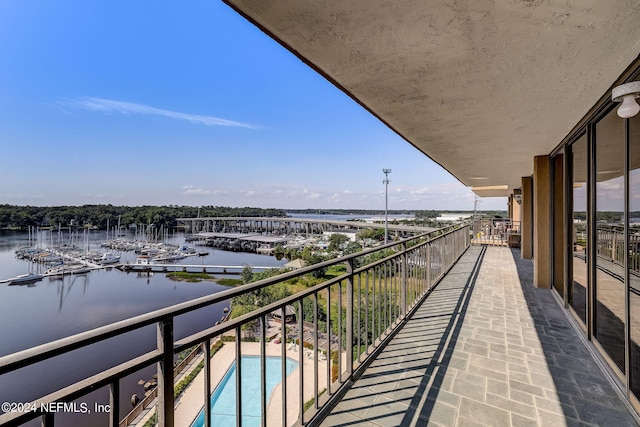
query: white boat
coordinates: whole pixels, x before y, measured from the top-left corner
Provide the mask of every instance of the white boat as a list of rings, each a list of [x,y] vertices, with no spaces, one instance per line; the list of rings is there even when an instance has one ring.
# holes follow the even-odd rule
[[[185,245],[181,245],[183,246],[180,246],[179,250],[182,254],[189,255],[194,255],[197,253],[196,248]]]
[[[148,265],[153,264],[152,260],[146,255],[139,255],[136,260],[136,265]]]
[[[52,277],[61,277],[65,275],[63,274],[69,273],[69,269],[64,264],[58,266],[52,267],[46,270],[44,274],[45,276]]]
[[[101,265],[107,265],[117,263],[121,260],[119,255],[115,255],[111,252],[107,252],[107,253],[102,254],[102,256],[96,259],[96,262]]]
[[[2,280],[0,283],[6,283],[10,285],[24,283],[30,283],[42,280],[43,276],[38,274],[28,273],[20,275],[14,277]]]

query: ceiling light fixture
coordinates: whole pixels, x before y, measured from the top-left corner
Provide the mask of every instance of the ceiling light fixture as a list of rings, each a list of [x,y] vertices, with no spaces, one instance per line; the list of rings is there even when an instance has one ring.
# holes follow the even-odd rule
[[[628,83],[618,86],[612,90],[612,101],[617,102],[622,102],[617,111],[618,116],[622,118],[632,118],[640,112],[640,105],[636,102],[636,98],[640,97],[640,81]]]

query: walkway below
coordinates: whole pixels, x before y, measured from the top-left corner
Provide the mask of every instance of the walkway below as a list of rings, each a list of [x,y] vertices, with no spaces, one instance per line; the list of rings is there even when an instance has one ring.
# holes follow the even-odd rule
[[[474,247],[470,248],[460,260],[334,408],[322,425],[331,426],[637,426],[637,422],[617,395],[549,290],[532,287],[532,262],[520,259],[520,250],[503,247]]]

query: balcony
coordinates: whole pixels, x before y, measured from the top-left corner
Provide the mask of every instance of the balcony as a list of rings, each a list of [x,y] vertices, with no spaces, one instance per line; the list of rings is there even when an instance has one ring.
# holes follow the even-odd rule
[[[617,388],[611,385],[611,379],[596,358],[551,291],[532,287],[532,262],[520,258],[519,249],[494,246],[472,246],[346,393],[322,424],[329,426],[366,425],[517,426],[614,425],[636,426],[637,422]]]
[[[46,396],[34,397],[32,410],[0,414],[0,424],[15,425],[40,418],[43,426],[65,424],[65,416],[50,410],[62,402],[83,402],[93,390],[108,390],[108,409],[97,422],[107,425],[190,425],[202,407],[203,424],[246,425],[453,425],[636,425],[636,420],[616,388],[550,290],[532,288],[532,262],[520,259],[519,250],[501,246],[471,246],[472,227],[465,224],[435,236],[423,235],[256,282],[0,358],[0,375],[26,371],[35,364],[156,324],[157,348]],[[307,277],[326,267],[343,272],[228,321],[181,339],[174,339],[174,321],[179,316],[234,297],[260,298],[265,289]],[[120,387],[121,380],[147,366],[156,366],[158,385],[132,415],[128,415]],[[231,384],[229,404],[221,411],[214,405],[204,405],[220,383]],[[175,355],[190,348],[193,357],[185,370],[174,369]],[[244,356],[254,356],[255,366],[245,365]],[[192,373],[193,381],[185,387],[182,379]]]

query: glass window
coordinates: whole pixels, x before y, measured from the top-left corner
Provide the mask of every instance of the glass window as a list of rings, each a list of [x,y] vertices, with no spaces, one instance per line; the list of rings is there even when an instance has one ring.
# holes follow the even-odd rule
[[[640,399],[640,115],[629,120],[629,238],[629,288],[630,310],[630,387],[635,396]]]
[[[595,218],[596,240],[595,244],[596,256],[596,267],[594,289],[595,294],[594,321],[594,336],[622,372],[625,368],[625,343],[624,334],[625,302],[624,205],[624,186],[625,152],[624,121],[617,116],[616,111],[612,111],[596,124],[595,139],[595,160],[596,170],[595,199],[596,207]]]
[[[569,303],[583,323],[586,324],[587,279],[587,265],[588,261],[587,252],[588,237],[587,228],[587,168],[588,164],[587,137],[584,135],[571,146],[572,157],[573,183],[573,230],[571,234],[573,241],[573,261],[572,265],[573,279],[569,295]]]

